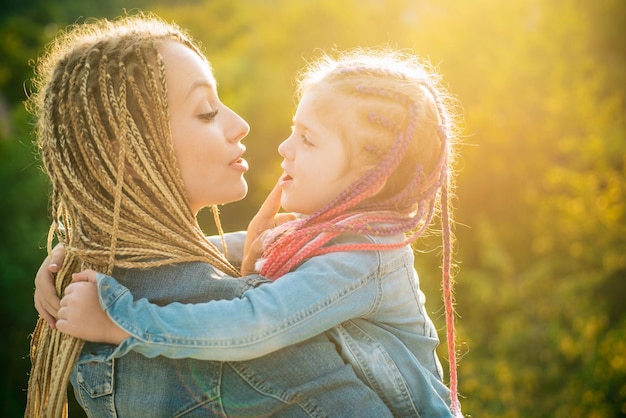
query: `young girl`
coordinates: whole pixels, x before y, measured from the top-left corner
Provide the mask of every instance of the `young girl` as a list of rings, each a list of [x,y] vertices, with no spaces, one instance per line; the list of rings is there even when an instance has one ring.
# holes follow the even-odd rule
[[[59,309],[58,329],[82,338],[119,344],[114,357],[134,351],[150,357],[160,355],[175,358],[189,357],[216,360],[239,360],[255,358],[325,331],[333,339],[345,361],[380,395],[396,416],[433,416],[460,415],[457,391],[450,275],[451,234],[448,207],[453,149],[453,126],[444,91],[438,87],[434,73],[413,57],[398,54],[357,51],[334,60],[326,57],[309,67],[300,80],[300,101],[293,120],[293,134],[279,146],[284,173],[279,183],[283,208],[306,216],[272,230],[265,239],[265,247],[259,273],[274,282],[246,291],[241,298],[194,305],[174,304],[160,308],[144,300],[133,301],[133,295],[111,277],[88,270],[74,278],[89,281],[72,284]],[[425,232],[439,206],[444,247],[443,276],[447,317],[451,392],[442,383],[442,370],[435,351],[438,341],[436,330],[427,315],[413,263],[413,251],[409,245]],[[100,302],[106,313],[97,308],[96,282]]]
[[[209,298],[232,299],[260,282],[256,278],[228,278],[239,274],[215,245],[206,240],[194,217],[201,208],[243,199],[247,191],[243,139],[248,132],[248,124],[219,100],[211,67],[194,42],[183,31],[156,18],[139,14],[114,21],[89,21],[59,35],[37,63],[38,90],[30,102],[38,121],[37,136],[41,157],[52,186],[51,204],[53,220],[51,235],[56,233],[68,252],[64,264],[55,277],[58,294],[64,293],[73,273],[88,267],[112,273],[138,296],[160,304],[173,302],[198,303]],[[67,380],[71,378],[76,397],[88,416],[96,417],[301,416],[327,417],[339,411],[350,411],[359,416],[391,416],[383,402],[345,365],[329,338],[321,334],[253,361],[227,363],[189,359],[148,358],[136,353],[112,360],[113,346],[84,343],[49,327],[40,318],[31,341],[31,369],[26,417],[59,417],[67,414]]]

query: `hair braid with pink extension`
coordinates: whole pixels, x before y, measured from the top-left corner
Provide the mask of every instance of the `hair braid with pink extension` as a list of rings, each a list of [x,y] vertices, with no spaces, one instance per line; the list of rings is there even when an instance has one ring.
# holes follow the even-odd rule
[[[380,160],[360,178],[332,200],[327,206],[305,218],[292,221],[273,230],[266,238],[264,256],[260,274],[274,280],[291,271],[307,259],[322,254],[341,251],[359,251],[395,249],[412,243],[427,231],[439,206],[443,249],[442,276],[450,373],[451,409],[455,415],[461,415],[458,401],[454,317],[451,271],[452,236],[449,206],[451,146],[450,142],[452,127],[447,116],[450,110],[443,103],[443,89],[436,88],[432,81],[433,75],[418,63],[411,61],[408,66],[402,66],[404,59],[386,55],[379,59],[358,55],[335,61],[326,56],[321,68],[314,68],[301,83],[300,88],[302,93],[325,83],[334,87],[327,94],[339,95],[343,94],[350,100],[373,100],[381,103],[378,109],[386,109],[400,105],[405,115],[402,124],[393,116],[388,117],[379,110],[366,114],[369,123],[391,133],[391,145],[385,150],[371,144],[361,145],[361,150],[376,155]],[[389,244],[366,243],[358,244],[333,244],[328,242],[343,233],[383,236],[405,234],[405,240]],[[434,161],[414,161],[408,157],[410,148],[422,153],[423,140],[439,142],[434,147]],[[408,177],[398,191],[388,184],[392,176],[400,170],[400,166],[410,168]],[[435,133],[424,140],[425,126],[434,125]],[[390,58],[393,65],[400,64],[402,69],[386,68]],[[334,86],[344,84],[348,92],[342,92]],[[434,118],[425,111],[428,106],[433,108]],[[332,122],[341,125],[341,119]]]

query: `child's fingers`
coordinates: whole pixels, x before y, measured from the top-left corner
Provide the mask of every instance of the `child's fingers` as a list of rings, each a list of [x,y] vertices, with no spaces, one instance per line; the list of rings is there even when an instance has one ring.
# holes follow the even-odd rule
[[[84,281],[95,283],[97,282],[96,278],[97,272],[94,271],[89,269],[88,269],[81,271],[82,272],[72,274],[72,278],[73,282],[86,282]]]
[[[291,213],[277,213],[274,218],[274,222],[275,226],[278,226],[283,224],[294,220],[297,218],[295,214]]]
[[[281,200],[282,190],[277,183],[274,187],[270,192],[261,206],[258,211],[256,215],[263,218],[270,219],[276,215],[280,209],[281,205]]]
[[[254,240],[251,244],[246,247],[241,267],[241,275],[244,276],[255,273],[257,272],[255,266],[257,259],[262,256],[263,250],[262,239],[263,235],[262,233],[259,237]]]
[[[291,214],[279,214],[281,203],[282,190],[279,186],[277,182],[259,209],[257,213],[252,219],[248,225],[246,239],[244,246],[244,256],[250,252],[252,244],[256,241],[258,237],[266,231],[289,220]],[[252,270],[256,258],[250,260],[250,266],[246,266],[245,271]],[[276,219],[285,219],[279,223]]]

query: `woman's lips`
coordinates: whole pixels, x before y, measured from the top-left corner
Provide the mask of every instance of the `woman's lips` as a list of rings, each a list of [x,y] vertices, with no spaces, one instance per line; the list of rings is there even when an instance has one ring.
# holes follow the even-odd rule
[[[237,159],[230,163],[230,166],[243,172],[247,172],[249,168],[248,162],[244,159],[241,157]]]

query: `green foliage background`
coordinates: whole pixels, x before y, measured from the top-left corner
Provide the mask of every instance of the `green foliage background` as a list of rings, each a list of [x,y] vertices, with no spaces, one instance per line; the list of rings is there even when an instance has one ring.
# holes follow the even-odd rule
[[[43,257],[48,223],[47,185],[33,149],[30,122],[22,104],[31,74],[29,63],[58,30],[89,17],[114,17],[134,8],[151,11],[180,24],[203,43],[219,82],[221,99],[248,120],[253,129],[245,141],[248,147],[250,195],[244,200],[221,209],[226,230],[243,229],[279,174],[276,146],[288,135],[293,108],[294,73],[321,50],[387,45],[413,49],[439,66],[451,90],[463,103],[465,126],[456,204],[459,272],[457,276],[458,336],[462,358],[459,368],[464,413],[479,417],[626,417],[626,110],[626,3],[620,0],[577,1],[573,0],[472,0],[318,0],[189,0],[170,5],[164,1],[26,0],[3,5],[0,20],[0,275],[0,314],[5,328],[0,360],[5,378],[0,381],[0,416],[23,416],[28,368],[28,342],[37,315],[32,305],[33,277]],[[434,319],[443,328],[436,243],[416,260]],[[201,222],[208,234],[214,230],[209,214],[201,212]],[[73,405],[72,416],[81,416]]]

